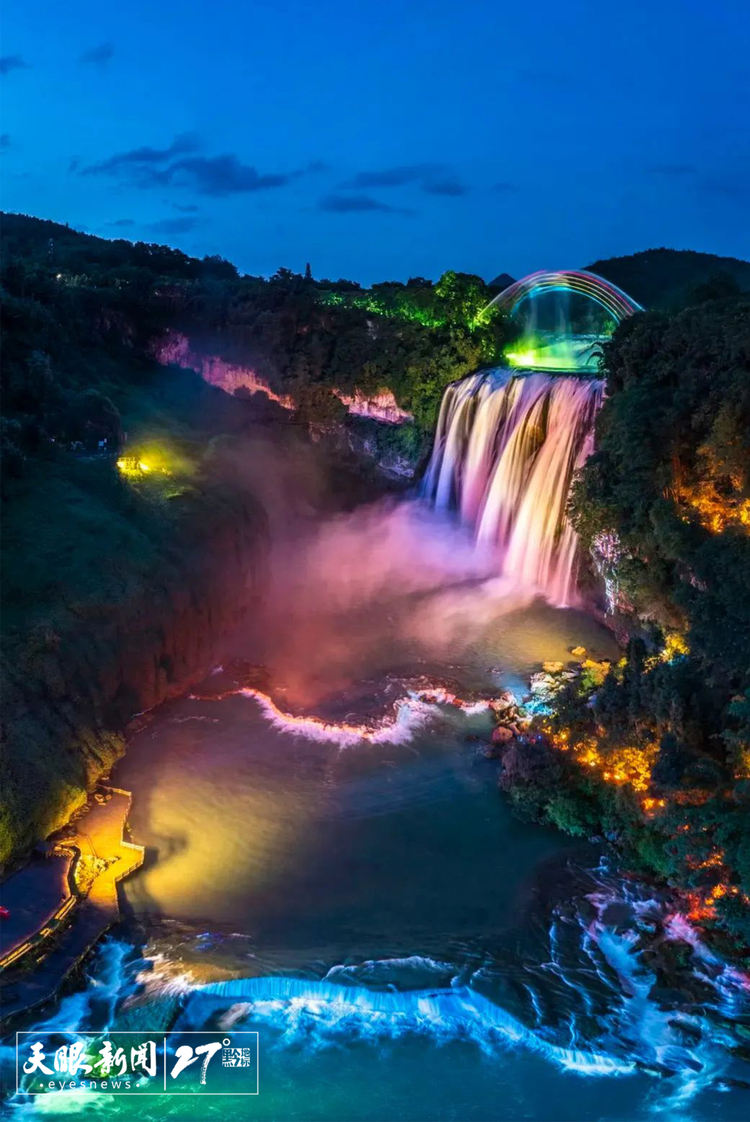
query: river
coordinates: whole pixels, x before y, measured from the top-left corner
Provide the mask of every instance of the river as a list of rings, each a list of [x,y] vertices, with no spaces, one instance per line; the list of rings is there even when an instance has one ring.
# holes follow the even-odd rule
[[[651,995],[654,978],[639,957],[639,938],[661,925],[668,939],[685,935],[657,891],[621,876],[601,846],[518,820],[498,788],[497,763],[484,756],[492,725],[483,699],[509,687],[520,695],[543,659],[566,659],[581,644],[596,658],[617,655],[611,635],[580,609],[557,609],[493,575],[491,556],[478,551],[463,530],[415,501],[390,500],[321,520],[304,518],[276,534],[268,597],[245,627],[228,662],[190,695],[162,707],[132,740],[112,780],[133,792],[132,834],[147,850],[145,868],[123,885],[129,917],[90,962],[85,982],[39,1028],[105,1030],[127,1007],[158,1028],[166,1015],[184,1031],[217,1026],[259,1030],[261,1094],[240,1100],[46,1095],[13,1101],[16,1114],[192,1119],[367,1120],[620,1120],[653,1117],[746,1118],[748,1092],[726,1093],[737,1071],[704,1009],[660,1005]],[[702,949],[718,1015],[736,1015],[742,986],[727,966]],[[450,703],[453,694],[469,700],[464,709]]]

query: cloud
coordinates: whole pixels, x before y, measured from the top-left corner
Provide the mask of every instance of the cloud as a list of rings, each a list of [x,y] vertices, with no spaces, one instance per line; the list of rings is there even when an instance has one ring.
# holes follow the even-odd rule
[[[319,173],[331,170],[331,165],[321,159],[308,162],[306,170],[311,173]]]
[[[107,159],[82,169],[81,174],[113,174],[125,169],[137,171],[167,162],[176,156],[195,151],[201,146],[198,137],[193,133],[183,133],[176,136],[166,148],[158,149],[146,146],[115,154]]]
[[[10,55],[0,57],[0,75],[5,75],[16,69],[22,69],[29,68],[29,64],[19,55]]]
[[[218,197],[232,194],[247,193],[276,188],[285,186],[301,173],[272,173],[260,174],[255,167],[241,163],[235,154],[228,154],[212,157],[189,157],[174,162],[162,170],[151,172],[152,183],[173,184],[191,187],[199,193]]]
[[[9,133],[2,133],[0,136],[0,149],[5,150],[11,147],[11,139]]]
[[[518,188],[515,184],[501,180],[493,185],[493,191],[503,194],[507,194],[517,192]]]
[[[719,179],[713,178],[705,181],[702,185],[703,190],[707,193],[721,196],[739,202],[743,202],[750,198],[750,184],[746,178],[739,178]]]
[[[392,188],[415,184],[428,194],[457,196],[466,193],[467,188],[460,182],[457,175],[443,164],[420,163],[411,165],[404,165],[373,171],[364,171],[359,173],[348,183],[342,184],[346,188]]]
[[[426,177],[435,175],[437,165],[425,164],[393,167],[376,171],[367,171],[358,173],[346,186],[357,187],[378,187],[383,188],[403,186],[418,181],[422,181]]]
[[[694,174],[697,170],[695,166],[689,164],[673,163],[665,163],[651,166],[647,169],[650,173],[670,177],[678,178]]]
[[[216,197],[265,190],[284,186],[304,172],[298,171],[286,173],[260,173],[255,167],[242,163],[234,153],[208,157],[193,154],[200,148],[200,140],[193,132],[177,135],[166,148],[142,147],[115,154],[107,159],[84,168],[80,174],[93,175],[106,174],[111,175],[126,174],[134,185],[145,188],[172,185],[191,188],[199,193]]]
[[[110,42],[106,42],[83,53],[79,58],[79,63],[84,65],[91,64],[91,65],[104,66],[110,61],[114,54],[114,45]]]
[[[388,212],[405,214],[409,212],[400,208],[396,208],[365,195],[360,194],[356,195],[328,195],[320,200],[319,206],[321,210],[338,213]]]
[[[173,202],[165,199],[163,201],[165,205],[169,206],[173,209],[182,213],[196,213],[200,208],[194,204],[182,204]]]
[[[449,196],[455,197],[465,194],[467,189],[458,179],[456,176],[448,176],[441,179],[429,180],[422,185],[422,189],[429,194]]]
[[[108,223],[106,224],[110,226],[122,228],[134,226],[135,224],[134,220],[129,218],[122,218]]]
[[[166,218],[155,222],[149,225],[148,229],[155,233],[169,235],[180,234],[189,232],[196,226],[198,219],[194,217],[184,217],[180,218]]]

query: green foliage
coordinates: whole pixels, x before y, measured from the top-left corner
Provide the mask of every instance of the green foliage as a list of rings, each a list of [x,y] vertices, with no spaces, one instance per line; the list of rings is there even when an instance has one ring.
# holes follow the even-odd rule
[[[615,534],[622,554],[616,564],[622,611],[635,638],[629,645],[624,665],[611,672],[590,704],[590,728],[603,750],[608,743],[660,744],[651,775],[652,794],[665,798],[667,809],[648,828],[642,820],[624,829],[621,816],[616,830],[627,849],[653,871],[671,877],[676,884],[704,893],[718,883],[730,887],[716,911],[738,933],[747,929],[740,896],[750,893],[750,837],[745,777],[750,767],[750,480],[750,299],[721,299],[732,285],[713,286],[701,305],[672,315],[651,312],[622,323],[603,353],[607,392],[597,422],[595,451],[572,490],[571,514],[585,546],[590,548],[601,534]],[[684,638],[671,651],[666,640],[675,627]]]
[[[546,816],[552,824],[573,836],[586,836],[593,833],[597,825],[597,817],[593,809],[572,790],[555,792],[548,799],[544,808]]]
[[[750,263],[738,259],[685,250],[655,248],[630,255],[597,261],[585,268],[616,284],[645,307],[651,309],[673,309],[710,300],[732,296],[738,291],[750,292]]]
[[[605,349],[607,394],[597,421],[597,448],[573,490],[572,514],[584,541],[590,544],[600,532],[616,529],[625,556],[619,572],[623,590],[642,618],[654,618],[664,626],[689,621],[691,650],[716,671],[734,676],[727,688],[736,688],[750,660],[750,601],[740,592],[750,584],[750,550],[741,512],[750,492],[750,301],[742,300],[690,309],[670,318],[656,313],[635,317],[622,325]]]
[[[233,524],[241,535],[249,507],[225,480],[217,487],[202,454],[217,427],[241,425],[247,407],[207,385],[192,372],[168,373],[145,353],[149,337],[164,329],[166,309],[154,310],[151,269],[122,270],[116,284],[108,244],[51,224],[10,216],[3,226],[2,387],[3,526],[2,545],[2,648],[3,750],[1,762],[0,862],[61,824],[99,775],[109,770],[123,749],[122,728],[132,714],[162,696],[172,669],[153,660],[180,614],[176,604],[193,604],[206,620],[219,617],[218,606],[205,603],[212,587],[207,572],[218,532]],[[115,465],[124,430],[135,447],[167,450],[170,473],[127,482]],[[192,659],[206,635],[181,637],[183,654]],[[149,253],[164,268],[177,267],[181,255]],[[81,271],[57,279],[65,259]],[[214,261],[204,271],[212,278],[223,272]]]

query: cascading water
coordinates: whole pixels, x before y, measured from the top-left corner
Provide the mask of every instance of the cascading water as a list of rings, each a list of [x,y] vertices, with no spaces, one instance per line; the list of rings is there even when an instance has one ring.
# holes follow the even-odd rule
[[[439,509],[457,511],[462,522],[473,530],[476,542],[498,548],[502,574],[519,586],[540,592],[554,605],[564,607],[576,602],[577,536],[565,512],[573,475],[583,464],[593,448],[593,420],[603,395],[603,383],[599,380],[552,376],[541,372],[519,377],[509,369],[500,368],[470,376],[447,387],[442,401],[434,449],[423,483],[423,495]]]

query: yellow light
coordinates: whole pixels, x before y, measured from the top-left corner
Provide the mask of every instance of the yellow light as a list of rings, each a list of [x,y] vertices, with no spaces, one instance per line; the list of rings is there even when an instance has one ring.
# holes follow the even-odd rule
[[[507,352],[506,357],[512,365],[524,367],[533,366],[537,363],[537,353],[533,350],[528,350],[523,352]]]
[[[152,470],[150,466],[143,461],[139,461],[138,466],[140,470],[144,472],[148,472]]]

